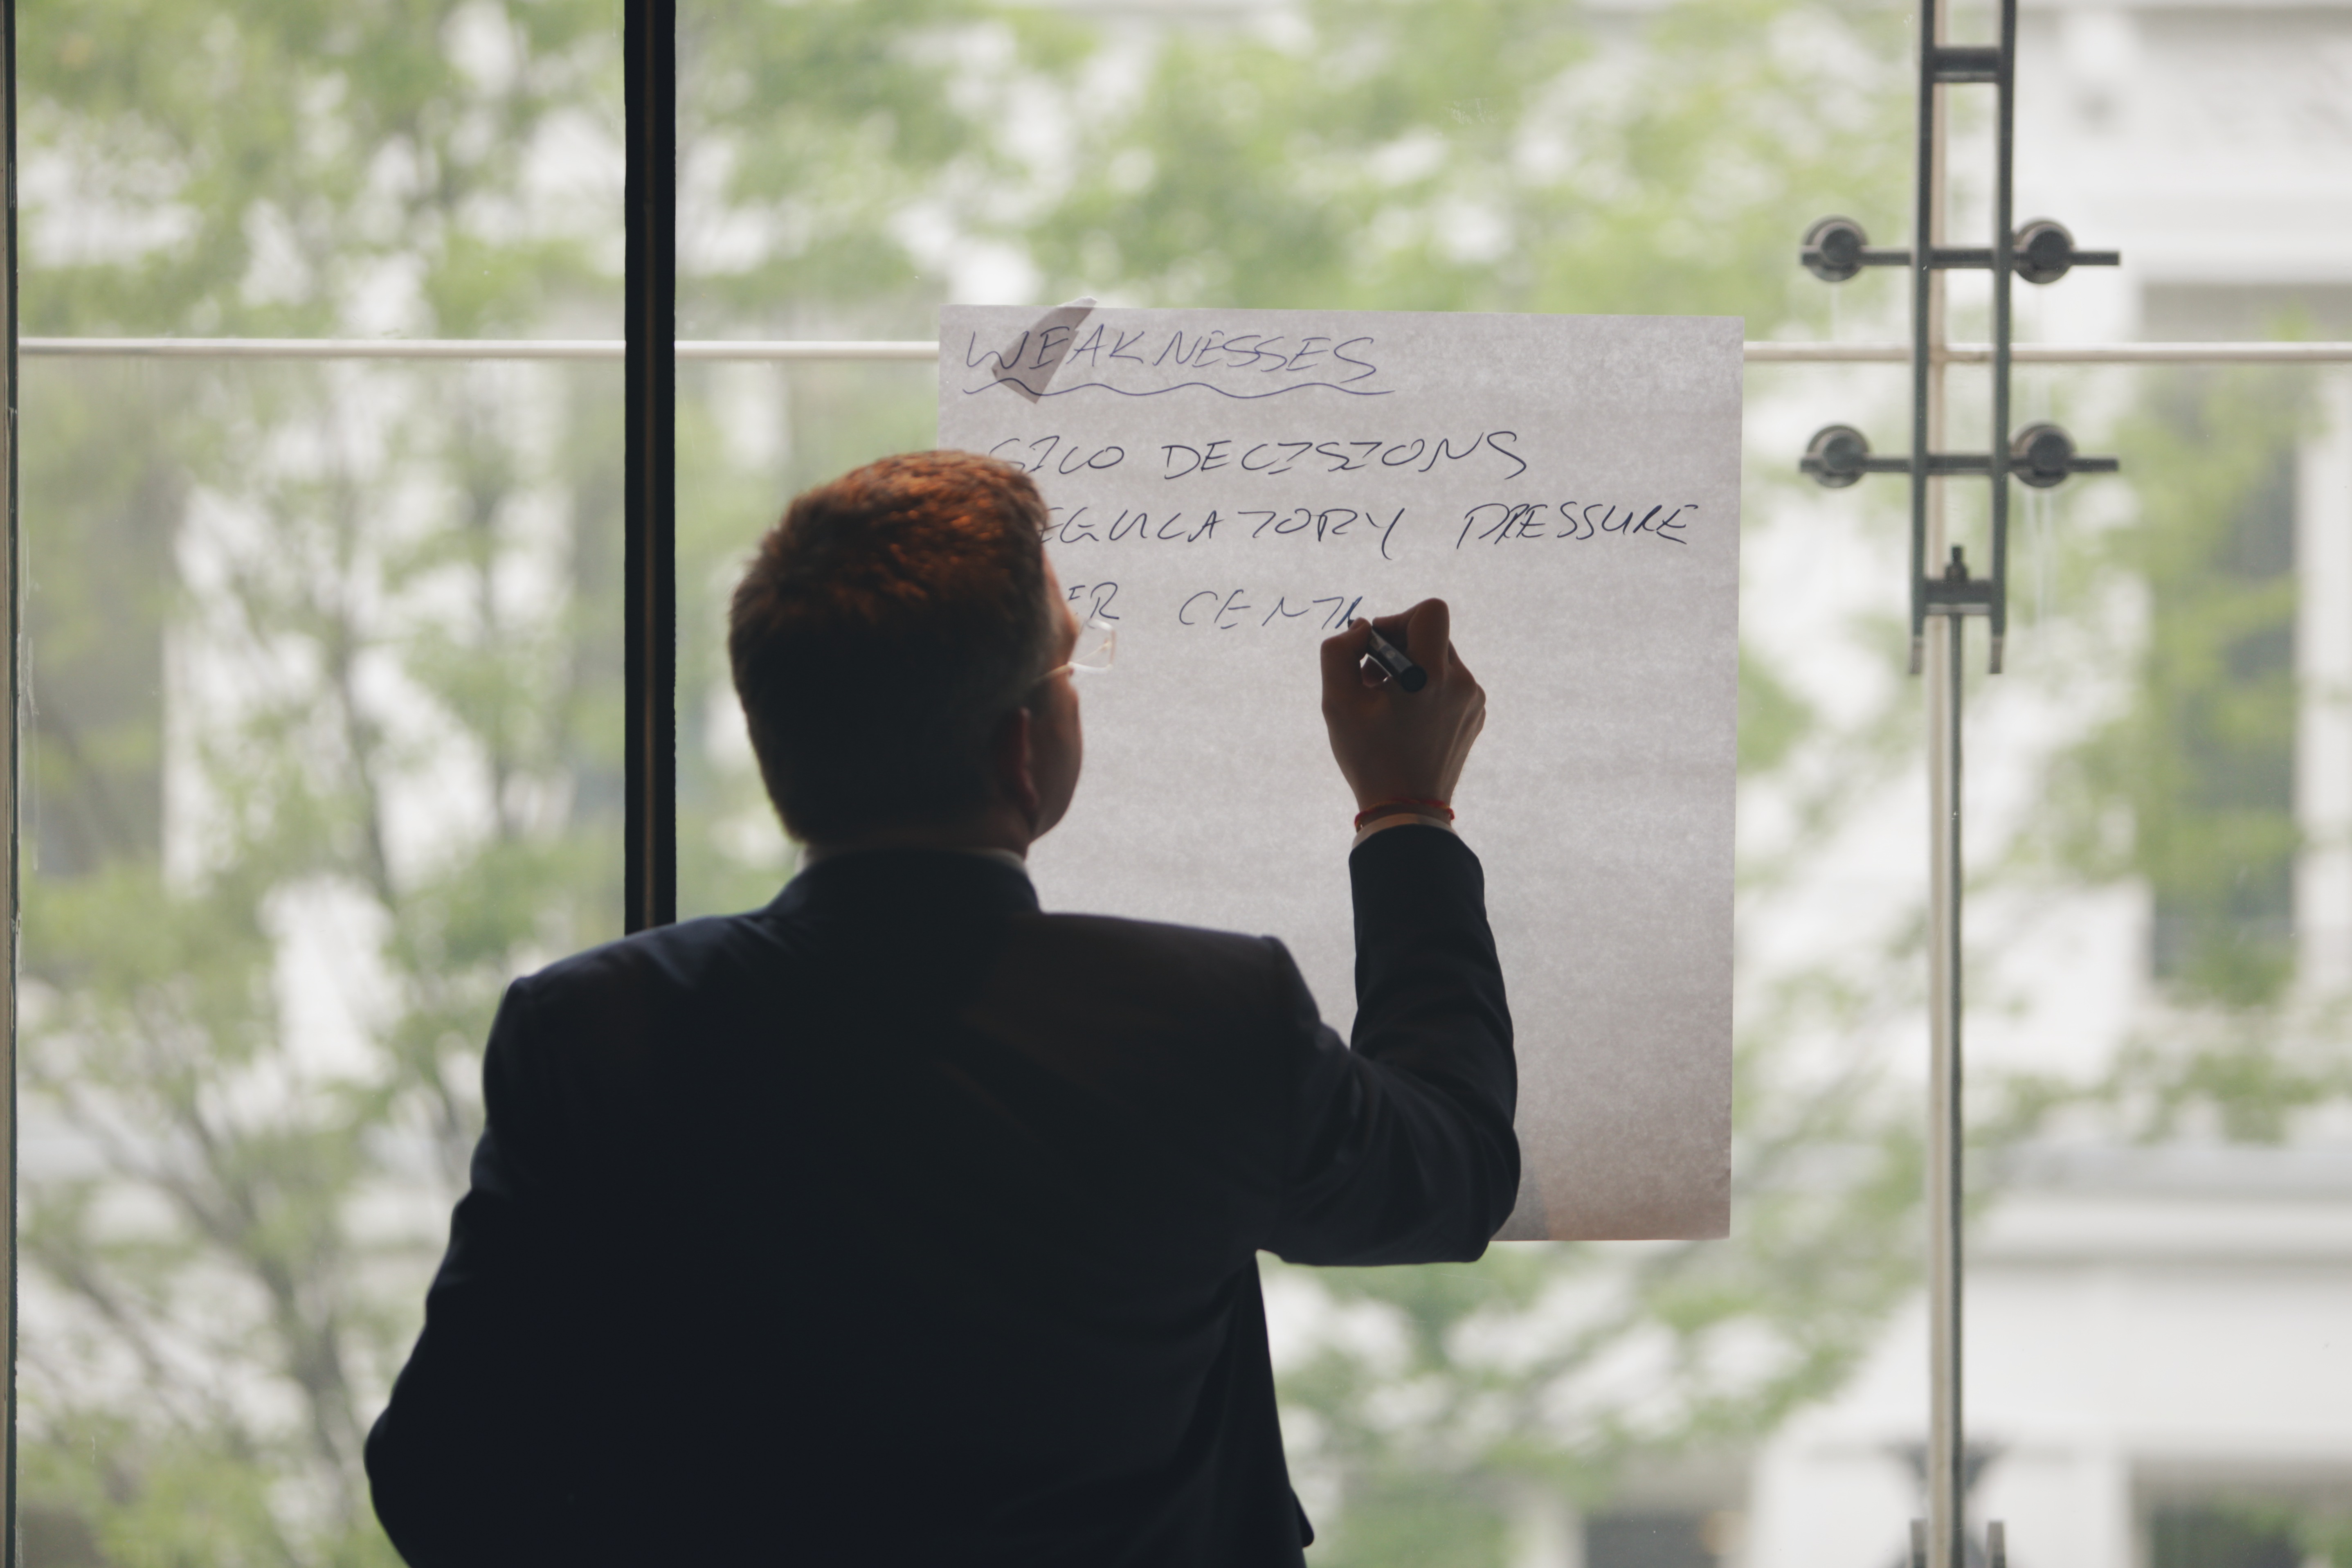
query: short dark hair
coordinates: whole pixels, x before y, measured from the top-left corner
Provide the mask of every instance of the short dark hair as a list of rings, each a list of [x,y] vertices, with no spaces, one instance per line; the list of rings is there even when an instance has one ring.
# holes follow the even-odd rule
[[[971,453],[943,450],[887,458],[799,495],[762,541],[731,602],[730,647],[733,676],[766,786],[789,832],[804,842],[839,842],[883,826],[948,820],[987,798],[986,748],[994,728],[1035,686],[1054,649],[1058,620],[1047,598],[1043,544],[1047,512],[1033,480],[1015,466]]]

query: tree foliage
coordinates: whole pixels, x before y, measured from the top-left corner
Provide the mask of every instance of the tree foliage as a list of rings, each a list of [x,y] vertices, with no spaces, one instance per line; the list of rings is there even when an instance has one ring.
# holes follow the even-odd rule
[[[1857,201],[1891,206],[1902,188],[1903,38],[1894,14],[1862,8],[1696,0],[1639,23],[1535,5],[1429,5],[1376,3],[1306,5],[1281,27],[1174,34],[1113,97],[1076,89],[1059,198],[1006,232],[1025,241],[1055,298],[1084,291],[1119,303],[1742,314],[1758,338],[1822,309],[1822,292],[1792,266],[1790,241],[1811,217]],[[1276,1300],[1322,1331],[1281,1376],[1292,1463],[1324,1511],[1318,1558],[1349,1564],[1502,1563],[1528,1498],[1562,1495],[1597,1504],[1631,1460],[1748,1444],[1793,1407],[1834,1387],[1910,1280],[1918,1153],[1882,1073],[1876,977],[1825,972],[1782,977],[1752,997],[1739,1047],[1736,1238],[1666,1246],[1513,1245],[1472,1266],[1349,1271],[1272,1269]],[[1760,654],[1743,655],[1741,763],[1753,786],[1769,788],[1802,742],[1847,763],[1786,784],[1813,845],[1898,758],[1881,712],[1843,729],[1823,722]],[[1748,879],[1749,902],[1765,909],[1804,849]],[[1829,1066],[1791,1070],[1791,1040],[1835,1040]]]
[[[2100,541],[2104,563],[2146,584],[2151,635],[2133,639],[2127,656],[2138,663],[2130,704],[2067,759],[2076,802],[2123,805],[2129,826],[2118,836],[2095,816],[2079,816],[2068,851],[2092,875],[2142,879],[2156,896],[2154,966],[2182,999],[2242,1008],[2279,1002],[2293,976],[2293,865],[2298,848],[2294,778],[2298,693],[2294,667],[2294,453],[2304,421],[2297,381],[2242,374],[2223,378],[2177,377],[2158,384],[2121,432],[2140,501],[2136,521]]]
[[[1444,8],[1398,0],[1319,0],[1260,33],[1175,35],[1114,105],[1076,104],[1069,142],[1082,150],[1057,202],[1019,228],[1056,292],[1084,289],[1119,302],[1590,312],[1742,314],[1761,330],[1820,307],[1824,295],[1792,266],[1790,239],[1818,210],[1899,195],[1902,154],[1883,133],[1903,111],[1900,14],[1872,7],[1757,0],[1687,0],[1643,22],[1520,0]]]
[[[381,1563],[358,1447],[406,1342],[476,1127],[479,1039],[508,976],[617,927],[619,395],[617,368],[38,364],[25,390],[37,854],[26,898],[24,1498],[42,1552],[127,1564]],[[1750,338],[1801,325],[1825,298],[1793,267],[1794,237],[1822,210],[1893,213],[1904,190],[1908,82],[1899,14],[1846,0],[1684,0],[1661,11],[1316,0],[1231,26],[1095,30],[1058,12],[955,0],[717,0],[686,8],[681,35],[682,332],[917,335],[972,254],[1015,257],[1045,295],[1142,303],[1746,314]],[[176,0],[30,0],[21,11],[28,333],[617,336],[620,204],[618,12],[605,0],[295,0],[221,9]],[[1743,984],[1731,1243],[1508,1247],[1469,1268],[1270,1273],[1274,1294],[1314,1331],[1285,1359],[1286,1420],[1335,1563],[1496,1563],[1531,1492],[1598,1501],[1628,1464],[1667,1451],[1743,1444],[1837,1383],[1909,1283],[1920,1158],[1881,1045],[1913,994],[1918,931]],[[2086,822],[2128,805],[2131,847],[2097,874],[2136,874],[2220,921],[2190,942],[2181,981],[2231,1004],[2271,994],[2271,959],[2233,951],[2235,866],[2283,864],[2293,838],[2189,753],[2275,741],[2283,689],[2244,654],[2291,603],[2262,572],[2215,573],[2231,545],[2208,528],[2265,469],[2186,465],[2149,514],[2146,574],[2197,635],[2150,654],[2138,707],[2077,760]],[[691,369],[680,380],[682,857],[690,907],[761,898],[782,864],[737,842],[762,813],[749,769],[730,761],[714,613],[731,563],[790,486],[929,438],[927,378],[885,367],[819,367],[751,383]],[[1803,860],[1909,757],[1906,687],[1860,717],[1819,712],[1788,673],[1751,648],[1741,664],[1743,779],[1792,826],[1742,869],[1743,920],[1766,920]],[[760,450],[738,440],[747,384],[772,402]],[[2256,417],[2225,398],[2183,418]]]
[[[27,1269],[22,1466],[28,1542],[121,1564],[387,1563],[360,1471],[361,1441],[415,1329],[424,1281],[478,1127],[478,1045],[507,978],[618,928],[620,390],[618,370],[172,364],[35,364],[25,398],[35,710],[22,1071],[31,1153],[20,1224]],[[619,216],[617,12],[563,0],[204,7],[163,0],[88,0],[23,10],[27,331],[58,334],[615,335]],[[838,292],[887,247],[871,216],[957,138],[921,121],[937,68],[887,58],[853,77],[835,69],[823,118],[840,132],[822,165],[769,159],[737,192],[844,238],[769,268],[763,287]],[[886,7],[744,7],[756,64],[794,58],[821,21],[842,54]]]
[[[2160,1004],[2122,1040],[2105,1073],[2086,1083],[2021,1075],[2005,1087],[2014,1126],[2070,1121],[2118,1139],[2152,1143],[2190,1138],[2272,1145],[2289,1142],[2311,1113],[2352,1097],[2352,995],[2332,994],[2297,971],[2294,880],[2302,841],[2296,797],[2297,723],[2314,695],[2295,669],[2295,447],[2308,426],[2307,384],[2289,374],[2244,372],[2154,377],[2118,433],[2137,505],[2120,525],[2090,531],[2074,551],[2084,672],[2106,680],[2121,696],[2109,715],[2057,752],[2051,763],[2050,824],[2037,849],[2060,874],[2092,883],[2126,882],[2147,889],[2150,908],[2147,959]]]

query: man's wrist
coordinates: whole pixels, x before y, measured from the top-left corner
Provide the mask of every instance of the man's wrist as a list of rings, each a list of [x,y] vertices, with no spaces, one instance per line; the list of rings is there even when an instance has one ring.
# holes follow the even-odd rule
[[[1417,815],[1451,822],[1454,814],[1448,801],[1435,798],[1407,796],[1397,796],[1375,801],[1363,806],[1354,818],[1354,826],[1360,830],[1378,819],[1397,815]]]
[[[1456,831],[1450,816],[1444,816],[1409,809],[1381,816],[1365,822],[1358,828],[1349,848],[1360,846],[1371,837],[1391,828],[1412,826],[1426,826],[1450,833]]]

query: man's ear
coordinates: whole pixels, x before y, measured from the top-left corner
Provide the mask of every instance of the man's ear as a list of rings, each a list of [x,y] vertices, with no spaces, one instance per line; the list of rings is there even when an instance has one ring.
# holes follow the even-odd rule
[[[1041,812],[1042,799],[1035,777],[1032,742],[1032,714],[1026,707],[1015,707],[1000,721],[990,741],[990,782],[1000,799],[1014,806],[1034,829]]]

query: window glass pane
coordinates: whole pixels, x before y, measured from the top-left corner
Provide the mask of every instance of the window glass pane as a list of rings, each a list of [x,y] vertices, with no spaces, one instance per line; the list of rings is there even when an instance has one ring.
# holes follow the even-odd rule
[[[1725,49],[1722,28],[1762,25],[1699,5],[1653,18],[1536,5],[1328,5],[1293,8],[989,6],[926,1],[788,6],[697,1],[680,8],[680,331],[686,336],[931,339],[941,301],[1051,302],[1087,293],[1115,304],[1748,314],[1756,324],[1826,322],[1842,298],[1882,313],[1899,294],[1876,275],[1836,297],[1794,284],[1788,241],[1821,204],[1875,191],[1898,201],[1906,157],[1899,138],[1867,136],[1831,151],[1828,130],[1896,126],[1905,110],[1899,18],[1819,15],[1821,51]],[[816,406],[750,375],[681,382],[681,517],[727,549],[681,564],[681,662],[722,671],[724,580],[786,495],[855,463],[931,440],[933,384],[911,368],[872,373],[890,401]],[[781,847],[744,828],[745,745],[719,699],[710,735],[681,719],[681,910],[713,911],[775,877]],[[802,417],[823,423],[829,468],[793,435]],[[732,474],[769,504],[719,501]]]
[[[935,438],[935,368],[931,363],[850,363],[796,364],[684,364],[679,378],[678,658],[679,910],[682,919],[754,907],[772,899],[798,862],[763,790],[731,682],[726,650],[726,606],[759,535],[776,521],[788,496],[890,452],[929,448]]]
[[[30,1563],[391,1563],[361,1472],[361,1443],[414,1336],[479,1121],[478,1053],[508,978],[619,930],[621,363],[599,363],[58,355],[35,344],[21,362],[26,651],[21,1165],[20,1517]],[[226,6],[106,0],[20,7],[24,331],[29,338],[618,338],[618,13],[601,4]]]
[[[1078,37],[1067,18],[929,0],[800,5],[725,0],[679,6],[679,335],[692,338],[929,341],[959,271],[987,261],[1018,268],[1023,247],[1010,237],[982,240],[985,205],[1021,183],[996,100],[1039,65],[1024,41]],[[923,362],[782,365],[682,365],[678,385],[679,911],[684,918],[764,903],[797,863],[765,800],[727,673],[724,609],[751,547],[793,492],[890,452],[930,447],[936,434],[934,366]]]
[[[2352,790],[2342,690],[2352,653],[2352,423],[2341,371],[2020,368],[2017,421],[2054,420],[2125,472],[2013,495],[2007,672],[1988,678],[1982,626],[1970,628],[1967,703],[1968,1037],[1973,1188],[1966,1320],[1973,1518],[2005,1521],[2013,1561],[2032,1549],[2125,1565],[2283,1547],[2327,1561],[2347,1473],[2339,1449],[2302,1425],[2333,1364],[2333,1317],[2352,1269],[2336,1231],[2352,1196],[2344,1069],[2352,882],[2342,849]],[[1927,1370],[1917,1280],[1926,850],[1920,681],[1905,674],[1903,481],[1825,493],[1788,473],[1809,429],[1851,417],[1883,452],[1906,447],[1904,371],[1751,365],[1748,390],[1753,449],[1743,602],[1741,1091],[1734,1240],[1710,1262],[1619,1261],[1651,1273],[1646,1311],[1621,1321],[1620,1355],[1644,1332],[1686,1331],[1695,1280],[1710,1276],[1717,1351],[1778,1327],[1796,1401],[1785,1415],[1755,1406],[1721,1437],[1737,1480],[1681,1503],[1743,1513],[1741,1563],[1895,1563],[1917,1513]],[[1630,1369],[1599,1355],[1558,1400],[1586,1421],[1664,1419],[1664,1390],[1737,1390],[1745,1357]],[[1681,1459],[1630,1435],[1594,1521],[1644,1505]],[[1956,366],[1952,449],[1982,449],[1984,374]],[[1951,487],[1951,534],[1979,566],[1989,553],[1983,486]]]
[[[356,1447],[409,1340],[474,1129],[478,1045],[502,981],[617,925],[619,364],[68,360],[32,355],[22,392],[30,688],[25,830],[23,1502],[32,1562],[378,1558]],[[2020,369],[2015,410],[2124,458],[2125,475],[2014,496],[2010,671],[1991,680],[1969,632],[1970,1058],[1983,1208],[1971,1257],[1969,1387],[1979,1515],[2006,1520],[2020,1559],[2094,1565],[2346,1562],[2338,1321],[2352,1276],[2347,998],[2352,973],[2352,394],[2341,372]],[[1901,15],[1819,5],[989,7],[691,3],[681,18],[681,333],[691,337],[929,339],[940,300],[1745,313],[1748,338],[1902,336],[1898,275],[1824,289],[1792,266],[1795,236],[1832,210],[1906,242],[1910,74]],[[1903,370],[1750,367],[1737,1230],[1730,1243],[1505,1247],[1471,1267],[1266,1273],[1292,1468],[1331,1563],[1696,1562],[1886,1568],[1916,1511],[1924,1391],[1917,1291],[1924,827],[1919,684],[1904,672],[1902,481],[1823,493],[1792,472],[1810,430],[1843,419],[1890,453],[1908,443]],[[26,331],[34,335],[618,337],[618,50],[608,5],[207,9],[112,0],[23,12]],[[2175,6],[2027,14],[2019,216],[2046,208],[2140,268],[2019,292],[2024,337],[2343,335],[2338,113],[2341,16]],[[725,685],[723,602],[745,550],[793,489],[931,437],[931,368],[906,363],[680,367],[681,910],[743,908],[789,874]],[[1974,98],[1955,111],[1956,233],[1982,231],[1990,121]],[[1951,447],[1986,448],[1984,372],[1951,371]],[[1989,559],[1982,486],[1951,486],[1951,537]],[[1988,331],[1983,279],[1953,280],[1954,334]],[[2183,224],[2227,196],[2244,225]]]
[[[1982,626],[1969,630],[1969,1112],[1979,1142],[1969,1370],[1977,1516],[2006,1519],[2017,1557],[2126,1566],[2336,1553],[2352,1449],[2305,1419],[2340,1389],[2324,1325],[2352,1279],[2347,997],[2352,954],[2352,393],[2339,370],[2021,367],[2012,425],[2053,419],[2125,473],[2011,494],[2009,672],[1988,679]],[[1908,244],[1912,47],[1899,12],[1697,2],[1651,9],[1416,5],[686,8],[682,115],[693,149],[680,313],[694,335],[929,338],[937,301],[1744,313],[1748,337],[1899,342],[1909,331],[1904,277],[1887,268],[1828,289],[1795,267],[1796,237],[1825,213],[1853,213],[1880,245]],[[1829,493],[1794,472],[1811,430],[1853,422],[1885,454],[1908,448],[1909,386],[1904,367],[1750,364],[1741,708],[1741,952],[1735,1236],[1728,1243],[1503,1247],[1469,1268],[1265,1272],[1292,1470],[1330,1563],[1896,1563],[1916,1513],[1927,1388],[1919,1288],[1926,859],[1922,692],[1906,668],[1906,495],[1895,477]],[[2025,15],[2017,217],[2049,212],[2137,266],[2016,290],[2021,341],[2344,336],[2342,271],[2309,237],[2340,189],[2340,150],[2329,65],[2352,40],[2333,12],[2264,17],[2180,5]],[[755,776],[722,682],[723,599],[744,551],[794,489],[929,437],[929,367],[873,364],[698,373],[681,384],[685,528],[701,542],[681,572],[685,702],[682,907],[710,911],[762,898],[792,860],[758,822]],[[1955,242],[1990,226],[1990,100],[1979,91],[1953,110]],[[2251,166],[2278,172],[2242,233],[2195,232],[2180,182],[2235,202]],[[1988,372],[1950,369],[1948,449],[1988,449]],[[1980,573],[1990,558],[1985,486],[1951,484],[1949,533]],[[1951,279],[1951,335],[1990,335],[1990,286],[1981,273]],[[782,124],[823,154],[775,160],[765,137]],[[1956,19],[1962,40],[1995,36],[1981,6]]]

